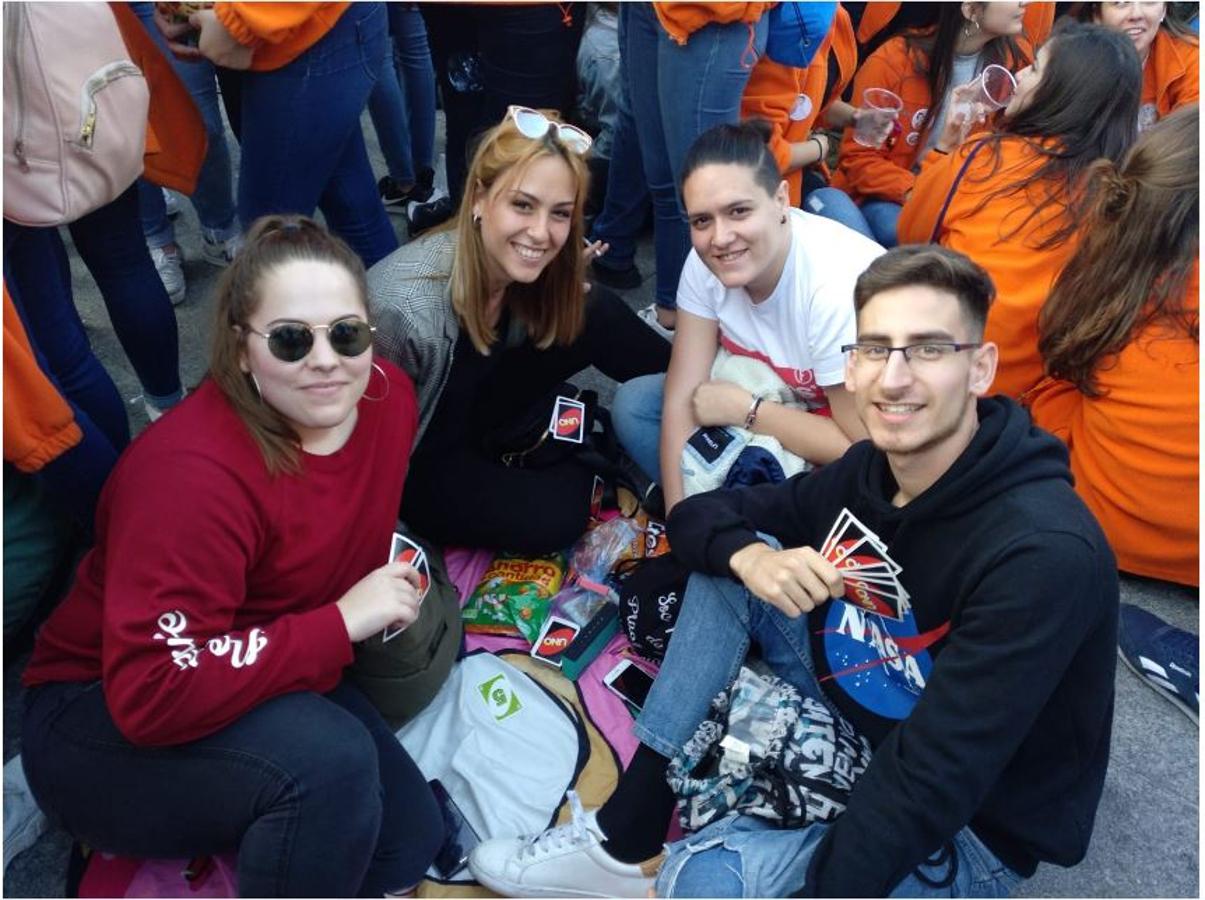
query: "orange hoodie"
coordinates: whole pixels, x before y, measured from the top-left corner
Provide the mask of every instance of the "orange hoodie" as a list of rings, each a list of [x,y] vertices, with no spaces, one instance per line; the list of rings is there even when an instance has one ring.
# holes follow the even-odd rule
[[[1027,139],[1005,135],[998,143],[1001,158],[996,168],[990,143],[976,152],[950,201],[935,242],[968,255],[990,273],[998,294],[989,312],[985,339],[999,345],[1000,362],[992,390],[1016,398],[1043,377],[1043,366],[1037,348],[1037,316],[1056,278],[1077,247],[1074,235],[1048,250],[1036,246],[1064,225],[1066,213],[1061,203],[1026,221],[1027,216],[1055,191],[1064,194],[1063,186],[1045,182],[1032,184],[1022,193],[1012,192],[983,201],[996,191],[1029,177],[1044,161]],[[898,224],[900,244],[928,242],[960,168],[980,141],[971,140],[951,154],[930,153],[924,161],[911,199],[905,204]]]
[[[1140,128],[1146,128],[1181,106],[1199,101],[1199,47],[1179,38],[1160,28],[1152,45],[1143,73],[1142,105],[1139,115]]]
[[[927,78],[928,61],[920,50],[909,51],[905,35],[897,35],[880,46],[862,65],[855,77],[851,102],[856,106],[861,106],[864,90],[873,87],[886,88],[900,97],[903,103],[895,131],[882,148],[863,147],[853,140],[854,130],[848,127],[843,134],[837,170],[831,184],[845,191],[856,202],[872,197],[903,204],[906,193],[913,188],[916,177],[912,170],[925,137],[923,130],[929,115],[931,101]],[[1021,58],[1010,62],[1008,69],[1015,71],[1028,64],[1030,50],[1027,41],[1019,40]]]
[[[215,4],[215,15],[237,42],[255,48],[250,69],[254,71],[268,71],[283,67],[312,46],[330,30],[350,4],[346,2],[239,2],[219,2]]]
[[[901,4],[897,2],[867,2],[856,35],[858,44],[866,45],[881,31],[889,25],[899,11]],[[1036,47],[1044,40],[1051,30],[1055,15],[1055,2],[1030,2],[1023,13],[1023,33],[1031,45]]]
[[[1024,398],[1037,424],[1061,438],[1069,447],[1075,487],[1106,533],[1122,571],[1194,586],[1199,585],[1199,351],[1198,342],[1164,324],[1149,327],[1096,372],[1103,397],[1085,397],[1069,383],[1047,378]],[[1185,307],[1198,311],[1199,265],[1186,284]]]
[[[851,20],[847,12],[839,5],[831,28],[806,70],[785,66],[763,56],[753,68],[741,101],[741,119],[762,118],[769,122],[773,128],[769,146],[790,189],[791,203],[797,207],[801,201],[803,169],[789,169],[792,144],[807,140],[816,122],[830,103],[839,97],[853,75],[857,51]],[[826,92],[830,57],[836,56],[838,68],[838,83]]]
[[[23,325],[5,287],[3,291],[3,375],[4,379],[3,428],[4,459],[23,472],[33,473],[81,441],[83,436],[70,408],[38,365]]]
[[[655,2],[653,6],[661,26],[676,43],[684,46],[691,34],[708,24],[714,23],[723,24],[738,22],[749,24],[758,22],[763,14],[775,4],[771,2]]]

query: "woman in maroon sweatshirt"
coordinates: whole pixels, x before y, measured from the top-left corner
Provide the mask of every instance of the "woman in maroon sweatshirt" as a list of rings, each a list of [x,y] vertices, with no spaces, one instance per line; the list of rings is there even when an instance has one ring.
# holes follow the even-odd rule
[[[26,776],[41,807],[76,838],[99,850],[145,857],[189,857],[238,847],[239,892],[245,896],[344,896],[406,891],[420,880],[443,840],[438,809],[423,777],[374,708],[344,677],[354,643],[418,616],[417,574],[410,566],[387,560],[409,452],[418,420],[414,389],[408,377],[389,363],[374,363],[363,265],[348,247],[309,219],[290,216],[261,218],[219,286],[210,375],[192,395],[138,438],[119,460],[98,506],[96,545],[81,562],[75,586],[41,631],[23,682],[29,687],[23,734]]]

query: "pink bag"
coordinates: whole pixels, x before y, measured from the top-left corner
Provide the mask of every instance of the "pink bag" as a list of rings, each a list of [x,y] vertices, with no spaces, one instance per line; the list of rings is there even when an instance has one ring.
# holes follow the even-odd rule
[[[104,3],[4,3],[4,149],[4,218],[27,226],[43,227],[69,223],[115,199],[142,174],[150,91],[141,71],[130,59],[111,9]]]

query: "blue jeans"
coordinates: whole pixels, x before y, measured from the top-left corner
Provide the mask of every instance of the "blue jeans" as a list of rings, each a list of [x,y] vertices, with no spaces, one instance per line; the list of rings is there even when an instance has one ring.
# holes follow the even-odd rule
[[[56,228],[31,228],[4,220],[4,280],[40,368],[62,394],[83,434],[81,442],[58,456],[38,473],[48,496],[60,510],[90,529],[101,490],[121,451],[129,442],[129,427],[124,405],[114,382],[94,354],[73,300],[67,253]]]
[[[806,211],[837,221],[875,241],[885,248],[898,246],[898,221],[903,207],[899,204],[884,200],[866,200],[859,206],[842,190],[832,187],[823,187],[812,191],[807,196],[803,205]]]
[[[662,755],[671,758],[692,735],[708,713],[711,700],[734,680],[754,641],[758,644],[763,661],[778,675],[796,687],[804,697],[816,699],[838,714],[821,689],[812,666],[807,616],[791,620],[775,608],[752,596],[738,581],[695,573],[690,578],[677,624],[663,664],[633,731],[641,742]],[[750,817],[731,816],[671,845],[657,879],[656,896],[772,897],[789,895],[801,887],[810,859],[827,826],[818,823],[797,829],[778,829]],[[1021,879],[1004,865],[966,827],[955,836],[953,857],[921,869],[931,882],[941,883],[949,868],[958,867],[953,882],[938,891],[913,874],[897,885],[891,896],[1005,896]]]
[[[260,704],[220,731],[184,744],[155,748],[134,746],[119,732],[110,715],[99,682],[44,684],[28,692],[23,725],[23,766],[33,794],[47,815],[74,837],[99,850],[138,857],[188,857],[237,849],[240,896],[377,896],[405,890],[420,881],[443,841],[442,816],[424,777],[380,715],[359,690],[345,682],[326,695],[303,691],[280,695]]]
[[[221,112],[214,67],[208,60],[184,61],[177,58],[168,50],[166,40],[153,21],[153,2],[137,2],[129,4],[155,42],[170,62],[192,97],[203,119],[208,141],[205,159],[198,175],[196,187],[190,199],[197,214],[204,237],[211,242],[225,241],[240,232],[232,185],[232,165]],[[166,246],[175,242],[174,228],[167,216],[166,207],[160,188],[144,179],[139,179],[139,199],[143,230],[148,246],[155,248]]]
[[[380,199],[361,131],[360,117],[387,53],[387,17],[382,3],[360,3],[351,5],[322,39],[287,65],[271,71],[241,73],[241,154],[238,209],[241,221],[248,227],[262,215],[288,213],[310,215],[320,207],[329,227],[358,253],[367,267],[392,252],[399,244]]]
[[[418,171],[433,167],[435,136],[435,77],[424,21],[415,3],[389,2],[387,6],[390,35],[394,51],[385,57],[381,74],[368,99],[368,109],[391,177],[402,185],[414,184]]]
[[[592,239],[608,241],[611,250],[594,265],[608,268],[625,269],[633,265],[639,236],[646,219],[650,198],[643,168],[636,124],[633,117],[631,99],[633,91],[627,60],[630,53],[628,45],[632,4],[621,4],[618,13],[618,37],[620,53],[619,86],[615,99],[616,115],[611,137],[610,156],[604,205],[593,225]]]
[[[664,386],[666,375],[662,373],[636,377],[618,386],[612,402],[612,420],[618,441],[631,458],[651,480],[660,484],[661,476],[659,452]]]
[[[638,3],[624,8],[630,13],[623,60],[633,89],[630,97],[647,187],[653,199],[656,270],[655,303],[665,309],[675,309],[679,276],[690,247],[689,233],[678,191],[682,165],[689,147],[700,134],[716,124],[739,122],[741,98],[753,66],[764,50],[768,25],[764,16],[752,29],[741,23],[721,24],[711,23],[691,34],[685,46],[680,46],[665,34],[650,3]]]

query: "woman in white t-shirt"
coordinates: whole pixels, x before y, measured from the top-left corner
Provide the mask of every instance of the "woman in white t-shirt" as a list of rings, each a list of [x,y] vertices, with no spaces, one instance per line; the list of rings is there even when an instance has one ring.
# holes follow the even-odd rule
[[[840,346],[855,340],[853,289],[857,277],[884,249],[846,226],[790,207],[787,185],[765,143],[769,132],[763,122],[718,125],[701,135],[690,148],[683,166],[682,191],[693,247],[682,271],[677,296],[679,312],[669,373],[634,379],[621,386],[615,397],[613,416],[619,440],[647,475],[663,485],[667,510],[685,495],[681,459],[688,440],[700,427],[732,426],[775,438],[786,452],[818,465],[836,459],[865,432],[844,389],[844,361]],[[780,403],[730,381],[713,379],[712,372],[721,348],[734,357],[749,357],[767,364],[783,383],[792,402]]]

